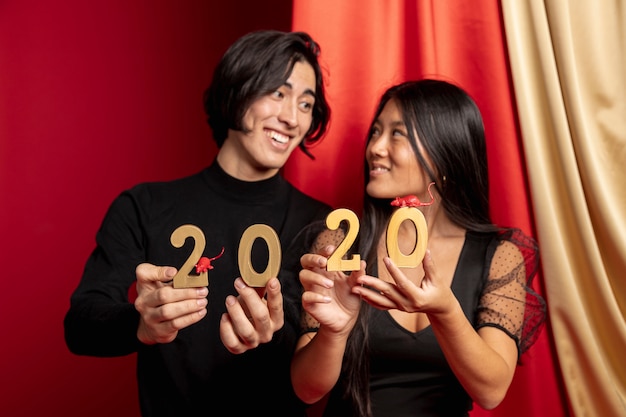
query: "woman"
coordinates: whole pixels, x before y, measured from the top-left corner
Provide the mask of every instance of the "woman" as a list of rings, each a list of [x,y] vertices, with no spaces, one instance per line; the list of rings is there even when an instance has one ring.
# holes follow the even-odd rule
[[[535,242],[518,230],[498,227],[490,220],[486,146],[481,115],[474,101],[459,87],[440,80],[409,81],[389,88],[382,96],[370,128],[366,150],[366,192],[359,234],[358,252],[362,258],[360,269],[350,274],[326,271],[327,260],[342,233],[325,231],[318,239],[312,253],[303,256],[300,278],[305,290],[302,299],[306,322],[292,365],[292,382],[297,395],[308,404],[318,401],[330,392],[324,416],[467,416],[474,402],[487,410],[496,407],[503,399],[511,383],[519,357],[534,342],[545,319],[545,302],[528,287],[537,270],[538,254]],[[403,202],[420,210],[427,224],[427,251],[419,266],[399,268],[387,253],[387,232],[391,216]],[[420,242],[416,225],[404,220],[397,231],[397,246],[403,254],[410,254]]]

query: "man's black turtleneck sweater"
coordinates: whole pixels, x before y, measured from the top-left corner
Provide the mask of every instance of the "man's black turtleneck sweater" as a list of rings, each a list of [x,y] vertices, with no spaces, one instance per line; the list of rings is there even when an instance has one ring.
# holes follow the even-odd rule
[[[289,365],[299,331],[299,297],[301,289],[297,273],[301,251],[305,246],[300,232],[309,224],[324,219],[330,210],[329,206],[303,194],[278,174],[270,179],[256,182],[244,182],[229,176],[215,163],[196,175],[168,182],[143,183],[120,194],[111,205],[96,236],[96,248],[87,261],[81,281],[71,298],[71,305],[65,319],[65,336],[68,347],[74,354],[107,357],[137,353],[137,374],[142,416],[192,416],[209,415],[250,416],[255,415],[304,416],[304,405],[293,395],[289,375]],[[135,267],[143,262],[180,268],[189,255],[193,244],[191,239],[180,249],[170,243],[171,233],[182,224],[194,224],[202,230],[207,241],[203,256],[214,257],[224,248],[223,256],[211,262],[214,268],[209,271],[208,313],[200,322],[180,331],[174,342],[149,346],[139,342],[136,336],[139,316],[127,294],[135,282]],[[238,246],[244,231],[252,224],[267,224],[278,233],[282,248],[282,267],[279,275],[285,299],[285,326],[275,334],[272,341],[240,355],[229,354],[219,338],[219,318],[225,311],[225,297],[230,294],[236,295],[233,284],[240,275],[238,264]],[[254,243],[251,262],[257,271],[263,271],[267,263],[266,245]]]

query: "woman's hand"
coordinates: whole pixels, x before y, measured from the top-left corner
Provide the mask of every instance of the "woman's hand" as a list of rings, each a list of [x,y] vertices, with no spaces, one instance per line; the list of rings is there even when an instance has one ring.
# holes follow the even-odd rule
[[[376,308],[384,310],[396,309],[407,312],[422,312],[432,314],[442,313],[454,308],[456,301],[450,287],[439,278],[429,250],[427,250],[422,263],[425,274],[419,285],[408,279],[389,257],[382,259],[395,283],[386,282],[380,279],[364,275],[357,278],[357,283],[363,285],[353,287],[353,292],[361,296],[363,300]]]
[[[305,254],[301,259],[301,264],[303,268],[299,274],[300,280],[304,288],[302,299],[303,309],[328,330],[338,333],[348,333],[353,327],[359,312],[361,301],[360,296],[352,292],[352,287],[357,285],[357,279],[365,274],[365,261],[361,261],[360,271],[352,271],[349,275],[339,271],[330,272],[326,270],[328,257],[334,250],[334,246],[327,246],[318,254]]]

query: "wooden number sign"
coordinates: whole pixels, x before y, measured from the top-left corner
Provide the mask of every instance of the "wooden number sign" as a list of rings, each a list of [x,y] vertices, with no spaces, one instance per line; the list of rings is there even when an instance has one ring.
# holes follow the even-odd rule
[[[425,253],[428,239],[427,226],[423,213],[415,207],[403,207],[396,210],[392,216],[387,229],[386,242],[388,255],[398,267],[416,267],[421,263]],[[360,256],[356,253],[350,260],[342,259],[356,239],[359,229],[359,220],[355,213],[348,209],[343,208],[335,210],[328,215],[326,221],[327,227],[332,230],[336,230],[344,219],[348,224],[348,231],[344,239],[329,258],[327,264],[327,271],[351,271],[360,269]],[[417,244],[411,253],[406,255],[399,249],[398,235],[399,229],[404,220],[410,220],[416,228],[417,234]]]
[[[390,257],[398,267],[417,267],[422,261],[426,250],[428,237],[427,234],[427,227],[424,215],[419,209],[412,207],[403,207],[396,210],[391,218],[387,229],[386,240],[387,251]],[[406,220],[410,220],[415,226],[417,233],[417,239],[416,246],[410,254],[406,255],[399,248],[398,234],[400,226]]]
[[[183,265],[178,271],[173,280],[173,284],[174,288],[182,288],[208,286],[208,272],[204,271],[199,274],[195,275],[191,273],[200,259],[205,248],[206,242],[205,237],[201,229],[193,225],[188,224],[178,227],[172,234],[170,238],[172,246],[179,248],[183,246],[187,238],[192,237],[195,242],[192,252]]]
[[[344,219],[348,224],[348,229],[346,235],[343,240],[328,259],[327,266],[327,271],[351,271],[360,269],[360,255],[356,254],[352,256],[352,259],[343,259],[345,255],[356,239],[359,229],[359,222],[358,218],[354,212],[348,209],[342,208],[333,211],[326,217],[326,224],[329,229],[336,230]]]
[[[250,287],[264,287],[269,279],[273,277],[277,277],[280,267],[282,254],[279,239],[275,231],[269,226],[261,224],[254,224],[247,228],[241,238],[238,253],[238,258],[239,268],[243,279]],[[253,267],[251,261],[251,252],[254,241],[258,238],[262,238],[267,244],[269,254],[268,259],[268,264],[263,272],[259,273]]]
[[[280,268],[282,253],[279,239],[275,231],[269,226],[261,224],[254,224],[247,228],[241,238],[238,253],[238,262],[242,278],[250,287],[264,287],[269,279],[277,276]],[[424,216],[420,210],[414,207],[401,207],[396,210],[390,220],[386,234],[386,244],[389,257],[400,267],[417,267],[422,261],[426,250],[428,238],[427,225]],[[197,274],[192,274],[193,268],[199,261],[205,248],[206,243],[204,235],[196,225],[181,225],[171,234],[171,244],[178,248],[183,246],[187,238],[192,237],[195,242],[193,251],[173,279],[175,288],[208,286],[208,271]],[[329,229],[336,230],[343,220],[348,224],[347,234],[327,260],[327,271],[349,271],[360,270],[360,254],[353,254],[350,259],[343,259],[355,241],[359,231],[359,219],[353,211],[343,208],[332,211],[326,218],[326,224]],[[416,228],[417,236],[416,246],[410,254],[404,254],[400,249],[398,239],[399,228],[405,220],[411,221]],[[251,261],[251,254],[253,243],[259,238],[263,239],[268,247],[268,263],[264,271],[258,273],[254,268]]]

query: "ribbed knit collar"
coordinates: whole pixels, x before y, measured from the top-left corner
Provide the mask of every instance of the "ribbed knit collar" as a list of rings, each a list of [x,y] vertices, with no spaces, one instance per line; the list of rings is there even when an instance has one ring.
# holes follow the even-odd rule
[[[264,180],[256,181],[243,181],[233,177],[226,173],[215,159],[203,172],[203,176],[209,187],[213,189],[216,193],[233,200],[245,202],[262,202],[275,199],[279,195],[285,195],[281,192],[287,185],[286,180],[278,173],[272,177]]]

